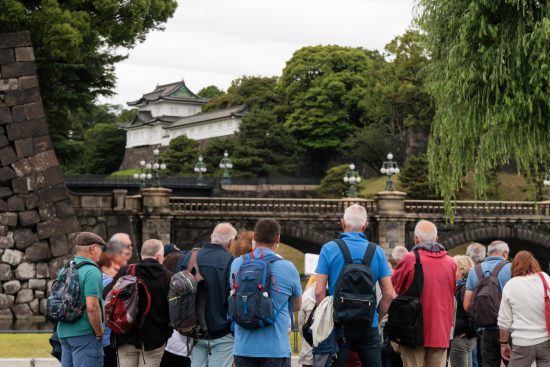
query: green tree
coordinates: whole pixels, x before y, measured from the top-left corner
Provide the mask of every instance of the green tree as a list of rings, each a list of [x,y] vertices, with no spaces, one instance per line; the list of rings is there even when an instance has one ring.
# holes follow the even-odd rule
[[[85,159],[85,169],[87,173],[98,174],[109,174],[114,171],[118,170],[124,156],[126,141],[126,132],[119,129],[116,124],[102,123],[98,123],[84,133]]]
[[[81,108],[88,111],[92,108],[97,96],[113,94],[115,83],[114,64],[126,58],[121,52],[124,48],[128,49],[143,41],[147,33],[152,30],[162,29],[162,24],[173,15],[177,5],[176,0],[130,0],[126,1],[112,0],[93,1],[89,0],[73,1],[43,0],[39,1],[3,0],[0,6],[0,33],[26,30],[30,30],[35,53],[41,92],[51,136],[61,161],[71,159],[72,148],[66,149],[70,131],[77,130],[70,119],[71,112]]]
[[[320,152],[329,152],[335,150],[355,127],[362,127],[364,112],[360,103],[369,89],[372,85],[370,75],[374,61],[361,49],[337,46],[315,46],[303,48],[295,52],[287,64],[278,83],[278,89],[288,102],[289,113],[286,118],[285,125],[301,144],[310,150]]]
[[[317,190],[318,195],[324,198],[341,198],[347,196],[348,185],[343,180],[346,172],[349,168],[347,163],[342,165],[336,166],[329,169],[324,177],[321,181],[319,186]]]
[[[429,52],[433,55],[429,71],[428,85],[437,105],[429,147],[430,176],[447,202],[448,211],[461,185],[462,177],[468,172],[474,172],[475,195],[479,198],[486,192],[488,172],[510,161],[515,161],[519,172],[528,177],[537,176],[542,166],[550,161],[550,100],[547,95],[550,82],[550,9],[547,3],[536,0],[484,1],[459,1],[419,0],[421,12],[418,21],[425,33]],[[532,192],[537,189],[529,179]]]
[[[167,166],[166,175],[175,175],[192,174],[194,165],[195,165],[198,155],[198,142],[189,138],[184,135],[182,135],[171,140],[167,149],[163,152],[162,156]]]
[[[233,155],[235,151],[236,143],[236,137],[229,137],[227,138],[216,138],[209,140],[207,144],[201,151],[204,161],[208,168],[208,174],[215,176],[221,176],[224,171],[219,168],[219,164],[222,158],[225,151],[227,151],[233,161]],[[231,175],[233,175],[233,171],[231,171]]]
[[[225,92],[214,85],[210,85],[201,89],[197,94],[201,97],[205,98],[210,99],[217,97],[222,96],[226,93]]]
[[[393,150],[396,146],[394,138],[388,131],[388,129],[386,125],[371,124],[350,135],[343,144],[340,150],[341,155],[348,160],[355,162],[360,162],[366,165],[376,172],[381,168],[387,154]]]
[[[434,199],[438,198],[433,185],[430,184],[428,168],[428,160],[426,154],[421,154],[408,157],[399,175],[399,182],[401,187],[407,194],[409,198],[418,199]]]
[[[208,111],[226,108],[239,105],[246,104],[251,108],[255,107],[270,108],[283,104],[283,99],[275,90],[277,78],[275,77],[243,76],[233,81],[228,89],[226,94],[215,97],[203,106],[203,111]]]

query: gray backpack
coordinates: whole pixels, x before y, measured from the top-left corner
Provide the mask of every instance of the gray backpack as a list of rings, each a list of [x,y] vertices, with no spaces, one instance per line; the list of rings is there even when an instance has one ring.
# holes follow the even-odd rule
[[[478,283],[474,292],[473,303],[471,309],[471,314],[476,327],[484,327],[497,325],[498,316],[501,299],[501,292],[498,279],[498,275],[501,270],[508,262],[507,261],[503,261],[497,264],[490,276],[485,276],[480,264],[475,267],[475,271],[478,279]]]

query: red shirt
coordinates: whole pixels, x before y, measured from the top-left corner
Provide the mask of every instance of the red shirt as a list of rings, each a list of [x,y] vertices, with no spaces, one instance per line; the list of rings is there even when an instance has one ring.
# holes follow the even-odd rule
[[[419,252],[424,274],[424,284],[421,299],[423,312],[424,332],[424,347],[445,348],[449,347],[453,322],[454,306],[454,296],[456,285],[456,273],[457,267],[453,259],[447,255],[447,251],[431,252],[421,249]],[[397,294],[405,292],[411,284],[414,276],[415,257],[413,252],[409,252],[402,259],[397,266],[392,276],[392,282]]]

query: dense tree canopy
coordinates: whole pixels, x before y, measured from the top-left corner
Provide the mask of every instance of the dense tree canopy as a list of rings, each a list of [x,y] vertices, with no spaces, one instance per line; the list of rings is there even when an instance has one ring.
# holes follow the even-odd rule
[[[70,116],[72,112],[81,108],[87,111],[91,110],[97,95],[112,95],[115,82],[114,64],[125,57],[115,51],[121,48],[131,48],[143,40],[148,32],[155,29],[161,29],[163,23],[174,14],[177,4],[176,0],[106,0],[98,1],[92,0],[70,1],[42,0],[38,1],[4,0],[0,6],[0,32],[6,32],[26,30],[30,31],[35,52],[41,91],[50,131],[59,156],[62,161],[71,157],[72,149],[64,150],[60,149],[68,138],[70,130],[76,130]]]
[[[109,174],[114,171],[118,170],[124,156],[126,141],[126,133],[118,128],[117,124],[102,123],[98,123],[85,132],[84,140],[85,156],[85,168],[86,172],[96,174]]]
[[[171,140],[167,149],[163,152],[162,157],[167,166],[166,173],[168,175],[188,175],[192,174],[194,165],[196,162],[198,155],[198,142],[188,138],[184,135],[182,135]],[[212,167],[206,167],[209,169]]]
[[[201,89],[197,94],[202,97],[210,99],[221,96],[225,94],[225,92],[214,85],[210,85]]]
[[[550,10],[547,3],[536,0],[485,1],[461,0],[443,1],[435,0],[419,0],[421,13],[418,22],[425,32],[429,51],[434,59],[428,70],[430,91],[435,98],[437,108],[429,148],[430,175],[448,204],[461,187],[462,177],[469,172],[474,172],[476,197],[482,197],[487,187],[487,173],[500,165],[513,161],[517,164],[519,171],[529,177],[537,174],[542,166],[549,163],[550,141],[550,99],[547,94],[550,81]]]

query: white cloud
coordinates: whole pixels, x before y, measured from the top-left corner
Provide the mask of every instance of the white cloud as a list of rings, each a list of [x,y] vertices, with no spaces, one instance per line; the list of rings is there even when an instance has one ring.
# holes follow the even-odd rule
[[[165,25],[165,32],[151,32],[144,43],[129,51],[129,58],[116,66],[117,81],[116,96],[102,101],[121,104],[139,98],[143,93],[151,91],[157,84],[167,83],[184,78],[188,86],[196,92],[202,87],[213,84],[226,89],[232,80],[242,75],[279,75],[293,52],[304,46],[323,44],[334,44],[382,50],[385,44],[397,35],[402,34],[412,21],[413,0],[196,0],[180,1],[174,17]]]

